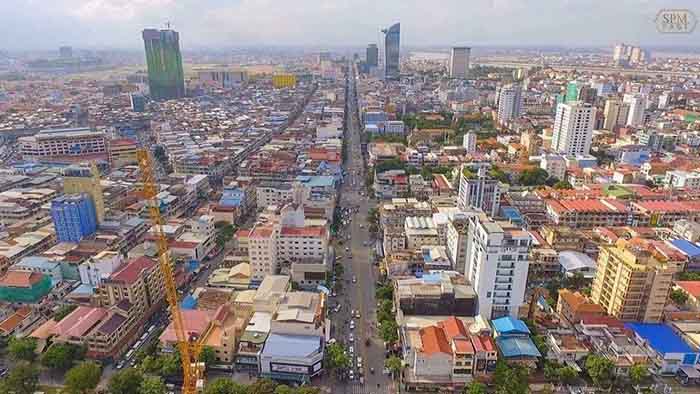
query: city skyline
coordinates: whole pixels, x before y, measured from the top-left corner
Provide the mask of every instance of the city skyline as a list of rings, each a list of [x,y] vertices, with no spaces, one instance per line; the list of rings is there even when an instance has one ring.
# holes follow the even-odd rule
[[[512,45],[607,46],[619,41],[642,45],[696,46],[698,33],[666,35],[657,32],[654,19],[659,10],[665,8],[686,8],[697,12],[697,4],[689,0],[670,3],[662,0],[640,2],[631,0],[612,2],[589,0],[575,3],[539,1],[534,3],[522,0],[479,1],[467,5],[455,0],[449,0],[436,7],[431,4],[415,1],[388,4],[370,15],[355,12],[373,6],[369,0],[356,0],[348,2],[328,1],[321,6],[308,0],[296,0],[282,7],[272,0],[240,0],[232,4],[218,0],[209,0],[195,4],[191,1],[157,0],[59,0],[36,8],[34,0],[6,0],[0,6],[0,23],[8,30],[0,40],[0,50],[28,49],[43,50],[63,45],[90,48],[138,49],[140,43],[138,32],[145,28],[162,28],[167,21],[183,35],[182,48],[242,47],[256,45],[344,46],[376,41],[379,29],[397,21],[404,24],[402,46],[461,45]],[[596,29],[590,29],[590,20],[596,20]],[[625,14],[624,24],[618,18]],[[427,22],[425,15],[432,16]]]

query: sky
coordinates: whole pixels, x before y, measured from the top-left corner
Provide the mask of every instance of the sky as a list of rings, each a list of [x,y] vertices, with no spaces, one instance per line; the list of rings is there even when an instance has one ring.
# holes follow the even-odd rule
[[[700,26],[691,34],[659,34],[653,20],[660,9],[689,9],[700,15],[700,0],[362,0],[0,0],[0,50],[48,50],[63,45],[91,49],[135,49],[144,47],[139,32],[146,27],[163,27],[168,20],[179,33],[182,49],[247,47],[256,45],[333,47],[344,46],[362,46],[380,39],[379,30],[396,22],[401,22],[401,44],[408,47],[465,45],[474,46],[504,45],[509,46],[556,45],[561,46],[610,46],[619,41],[641,45],[700,46]]]

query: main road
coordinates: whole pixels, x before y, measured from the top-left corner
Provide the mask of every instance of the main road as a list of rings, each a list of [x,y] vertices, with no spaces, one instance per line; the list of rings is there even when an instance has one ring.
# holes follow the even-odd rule
[[[378,279],[378,271],[370,259],[373,242],[370,237],[367,219],[369,208],[376,206],[376,202],[368,197],[369,193],[365,189],[365,166],[361,149],[361,128],[358,116],[356,89],[356,69],[352,66],[348,73],[347,118],[345,141],[347,145],[347,152],[344,166],[347,173],[342,187],[340,204],[344,208],[351,208],[351,221],[341,235],[348,238],[337,253],[345,257],[339,262],[344,265],[343,291],[337,298],[343,309],[336,316],[336,338],[354,349],[352,360],[356,379],[343,386],[346,394],[391,393],[389,376],[383,374],[384,364],[384,343],[378,335],[376,313],[375,285]],[[353,319],[350,314],[351,310],[359,311],[360,318],[355,318],[355,328],[351,330],[346,322]],[[357,356],[362,357],[363,363],[362,373],[360,375],[357,364]],[[349,342],[350,332],[353,336],[355,341]],[[363,376],[363,385],[358,376]]]

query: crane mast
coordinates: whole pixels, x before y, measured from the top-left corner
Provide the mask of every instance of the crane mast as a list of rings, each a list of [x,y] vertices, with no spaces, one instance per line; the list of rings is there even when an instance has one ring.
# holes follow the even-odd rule
[[[198,338],[191,333],[187,333],[185,327],[181,310],[179,306],[179,302],[173,267],[169,254],[167,239],[163,230],[164,220],[160,213],[159,202],[156,196],[159,192],[154,173],[152,160],[147,149],[142,149],[137,150],[137,160],[142,176],[144,197],[147,202],[147,207],[152,224],[152,230],[156,240],[159,266],[163,275],[166,299],[171,313],[171,318],[175,329],[177,340],[177,346],[180,353],[183,372],[183,381],[182,394],[196,394],[203,375],[203,366],[198,360],[203,345]]]

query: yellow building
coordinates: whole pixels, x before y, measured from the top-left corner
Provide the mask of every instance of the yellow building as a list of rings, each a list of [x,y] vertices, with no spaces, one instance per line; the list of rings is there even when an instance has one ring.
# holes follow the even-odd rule
[[[608,314],[625,321],[659,322],[662,318],[663,312],[672,284],[672,276],[682,269],[682,264],[675,260],[671,261],[662,254],[653,241],[637,239],[628,240],[621,239],[614,245],[602,246],[599,253],[597,270],[592,289],[592,300],[601,306]]]
[[[113,168],[118,168],[127,165],[137,164],[137,155],[138,145],[135,140],[127,139],[114,139],[109,142],[109,157],[110,163]]]
[[[295,87],[297,80],[296,75],[290,74],[277,74],[272,76],[272,81],[274,88]]]
[[[105,213],[103,190],[100,181],[99,173],[94,164],[91,168],[80,166],[75,166],[67,167],[64,171],[63,183],[65,194],[73,194],[86,193],[90,195],[95,206],[98,223],[102,223]]]

